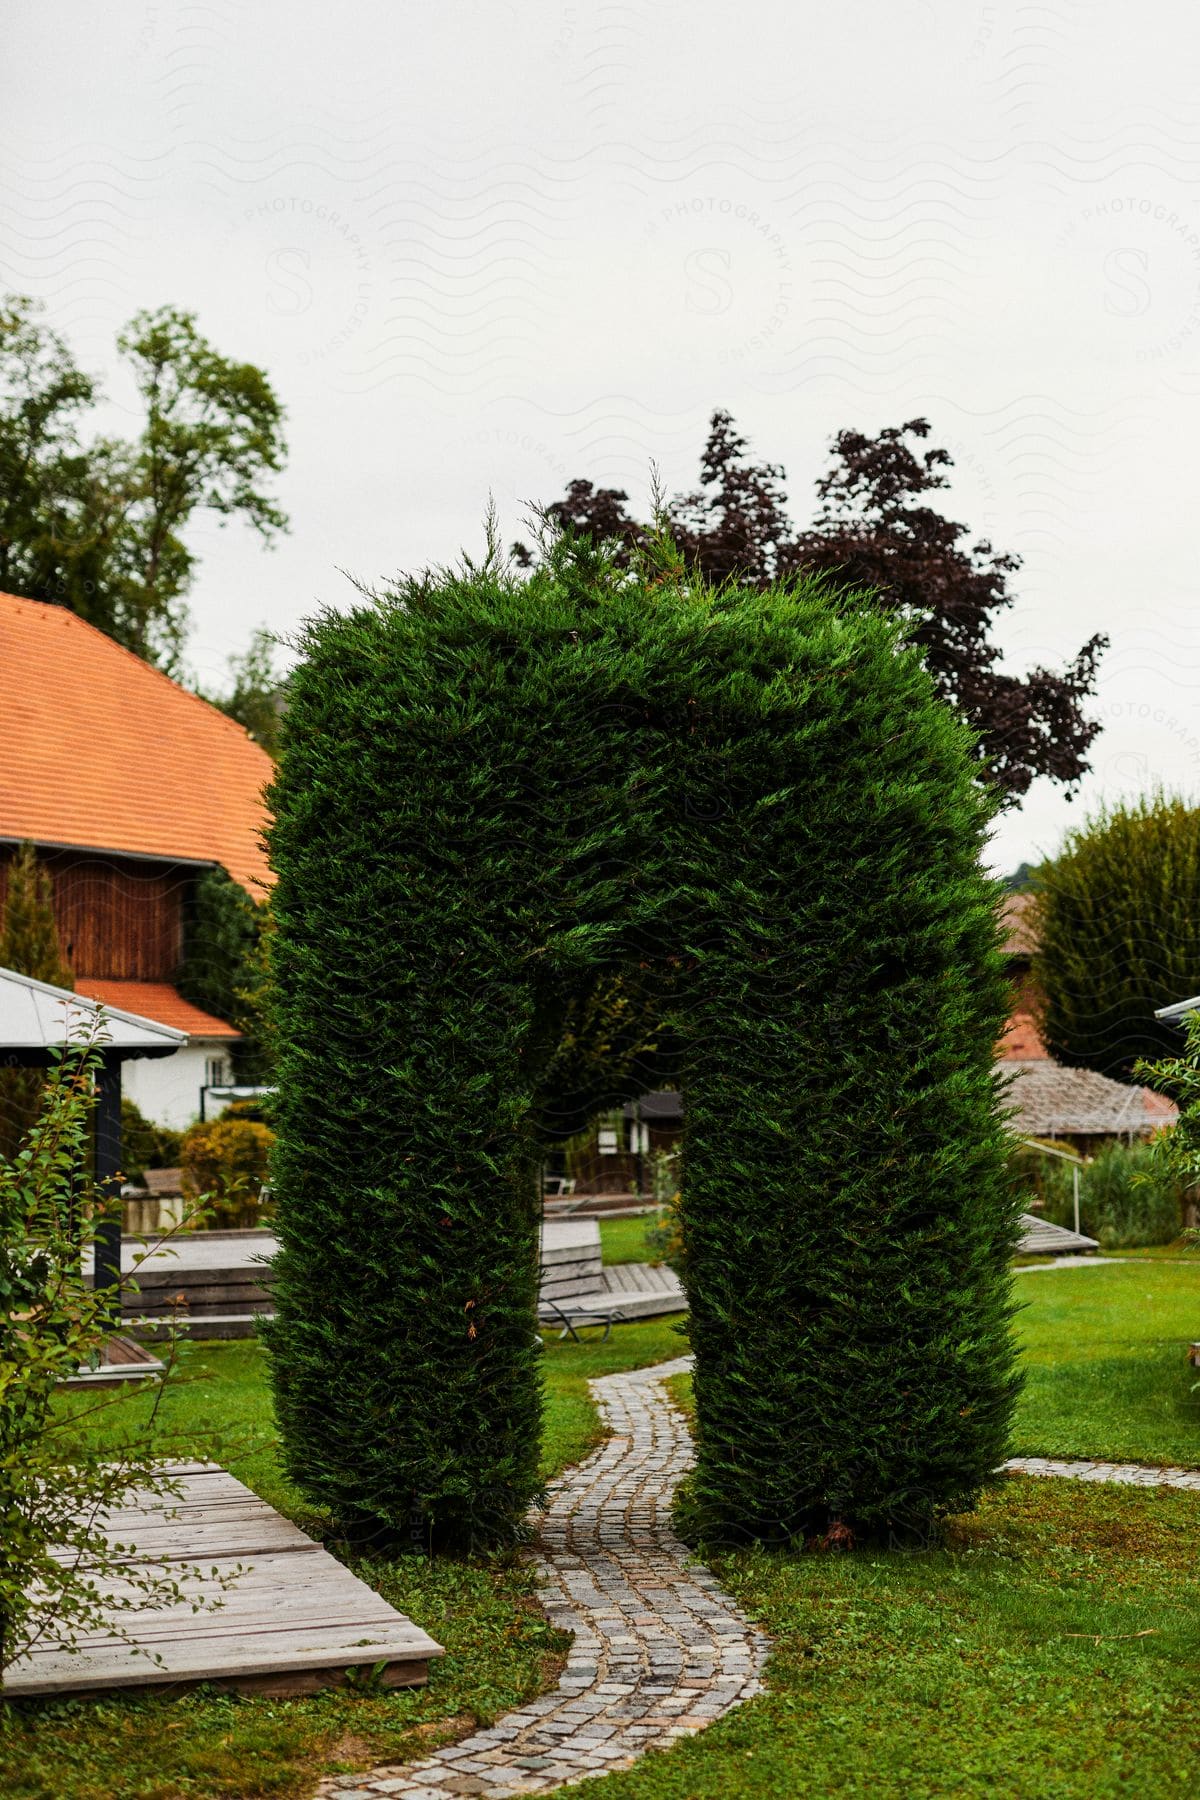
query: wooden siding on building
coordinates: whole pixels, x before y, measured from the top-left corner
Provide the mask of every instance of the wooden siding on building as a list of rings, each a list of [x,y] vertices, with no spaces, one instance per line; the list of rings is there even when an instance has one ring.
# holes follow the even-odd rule
[[[50,872],[56,921],[65,959],[75,975],[127,980],[174,981],[183,955],[184,918],[198,872],[193,865],[104,856],[86,852],[39,848],[39,859]],[[15,847],[0,844],[0,909],[4,905],[8,869]]]

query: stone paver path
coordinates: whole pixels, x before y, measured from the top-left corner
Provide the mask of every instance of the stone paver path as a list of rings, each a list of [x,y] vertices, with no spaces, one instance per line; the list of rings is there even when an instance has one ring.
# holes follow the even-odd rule
[[[482,1795],[491,1800],[543,1791],[632,1764],[649,1749],[666,1747],[760,1691],[767,1644],[705,1569],[690,1564],[688,1552],[671,1531],[670,1510],[674,1487],[693,1459],[686,1423],[661,1390],[662,1379],[690,1368],[690,1357],[650,1368],[597,1378],[589,1385],[612,1436],[590,1459],[565,1475],[540,1523],[538,1547],[545,1610],[553,1624],[576,1634],[558,1687],[486,1729],[421,1761],[327,1781],[317,1791],[322,1800],[448,1800],[449,1796]]]
[[[1063,1460],[1040,1458],[1012,1458],[1003,1465],[1003,1470],[1035,1476],[1051,1476],[1088,1481],[1143,1486],[1162,1486],[1200,1492],[1200,1470],[1163,1465],[1146,1465],[1078,1460]]]

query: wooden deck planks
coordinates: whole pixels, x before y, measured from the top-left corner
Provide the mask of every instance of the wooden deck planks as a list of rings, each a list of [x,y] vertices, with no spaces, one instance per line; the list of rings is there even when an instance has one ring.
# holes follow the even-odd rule
[[[106,1628],[79,1637],[75,1652],[39,1647],[8,1672],[4,1693],[22,1697],[213,1682],[247,1691],[306,1694],[356,1668],[382,1667],[383,1686],[420,1685],[427,1679],[428,1661],[444,1653],[437,1643],[298,1528],[215,1464],[171,1465],[181,1494],[110,1511],[103,1524],[109,1541],[137,1547],[126,1561],[170,1577],[173,1565],[196,1563],[199,1574],[175,1572],[186,1599],[115,1616],[137,1648]],[[114,1602],[137,1591],[117,1573],[102,1584]],[[193,1612],[192,1597],[221,1602]],[[209,1573],[213,1568],[234,1580],[225,1588]]]
[[[668,1267],[639,1263],[610,1265],[605,1268],[603,1278],[605,1287],[614,1294],[625,1292],[637,1294],[665,1293],[677,1298],[683,1295],[682,1285],[676,1273]]]

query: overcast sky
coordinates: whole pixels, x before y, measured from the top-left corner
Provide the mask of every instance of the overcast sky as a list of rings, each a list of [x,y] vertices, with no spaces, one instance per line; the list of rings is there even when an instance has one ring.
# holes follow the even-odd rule
[[[1200,608],[1197,604],[1195,415],[1200,394],[1200,22],[1190,7],[1097,0],[982,6],[971,0],[840,0],[832,7],[674,0],[643,4],[419,0],[374,4],[8,0],[0,129],[7,198],[0,283],[42,298],[86,367],[104,375],[116,426],[133,405],[111,347],[118,328],[141,306],[187,305],[220,350],[264,365],[288,410],[291,457],[279,490],[294,530],[273,552],[240,526],[194,533],[204,562],[193,596],[192,670],[213,684],[258,621],[285,633],[316,605],[348,596],[342,568],[370,580],[478,547],[489,489],[512,537],[527,500],[553,498],[574,474],[625,487],[644,503],[653,459],[669,491],[693,484],[709,412],[726,405],[763,456],[784,463],[795,516],[805,518],[832,432],[925,416],[956,459],[953,514],[1023,559],[1015,605],[999,626],[1009,668],[1062,661],[1095,629],[1111,634],[1097,706],[1105,728],[1079,801],[1042,782],[995,840],[998,867],[1051,850],[1086,808],[1163,783],[1200,798]]]

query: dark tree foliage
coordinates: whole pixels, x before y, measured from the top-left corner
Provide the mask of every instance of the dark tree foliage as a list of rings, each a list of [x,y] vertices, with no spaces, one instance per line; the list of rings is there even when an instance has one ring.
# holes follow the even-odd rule
[[[184,917],[184,955],[175,982],[180,993],[194,1004],[233,1025],[243,1034],[243,1042],[232,1055],[238,1080],[256,1084],[271,1079],[271,1065],[267,1033],[261,1013],[262,951],[269,915],[267,902],[257,902],[220,866],[205,873],[195,882]]]
[[[292,682],[272,828],[278,1054],[276,1316],[268,1337],[286,1467],[304,1492],[352,1527],[478,1544],[513,1535],[537,1486],[540,1381],[535,1319],[541,1160],[565,1120],[558,1052],[622,975],[640,997],[655,984],[685,1093],[684,1226],[698,1425],[690,1528],[709,1537],[780,1541],[929,1531],[943,1511],[969,1506],[1002,1458],[1015,1390],[1008,1273],[1016,1213],[991,1054],[1007,1003],[992,885],[979,870],[990,807],[972,774],[968,737],[890,618],[848,613],[815,584],[710,590],[664,566],[623,571],[589,545],[559,541],[525,583],[495,562],[437,575],[309,628]],[[663,1047],[622,1038],[628,1021],[604,1011],[598,1028],[620,1043],[612,1098],[638,1091],[637,1058]]]
[[[1069,835],[1061,853],[1037,869],[1034,927],[1039,947],[1032,966],[1044,997],[1043,1036],[1057,1060],[1123,1080],[1134,1076],[1136,1061],[1178,1055],[1179,1028],[1155,1020],[1154,1010],[1200,993],[1200,810],[1182,799],[1161,795],[1102,812]]]
[[[986,539],[970,544],[966,526],[948,519],[920,497],[950,484],[944,471],[953,465],[948,452],[935,448],[922,453],[906,440],[927,438],[928,422],[917,418],[871,439],[855,431],[842,431],[834,441],[835,465],[817,486],[822,508],[812,528],[800,534],[790,552],[790,567],[829,572],[851,589],[873,589],[880,603],[907,618],[940,693],[963,713],[978,735],[977,757],[1008,802],[1021,798],[1037,775],[1074,785],[1088,769],[1087,754],[1101,723],[1084,715],[1083,702],[1094,692],[1098,660],[1108,640],[1095,634],[1059,674],[1039,667],[1020,677],[999,671],[1000,649],[989,640],[995,615],[1012,603],[1007,580],[1021,565],[1018,556],[997,553]]]
[[[795,531],[785,511],[786,495],[781,486],[785,472],[779,465],[753,462],[746,457],[748,446],[726,411],[714,412],[701,460],[701,485],[696,491],[676,498],[669,509],[670,524],[686,560],[700,569],[706,579],[718,584],[729,579],[761,588],[792,572],[791,544]]]
[[[0,921],[0,966],[58,987],[73,989],[74,978],[63,951],[54,914],[52,883],[48,869],[39,860],[35,845],[27,840],[18,846],[6,868],[4,909]],[[0,1155],[11,1158],[38,1116],[45,1084],[44,1070],[22,1068],[0,1069]]]
[[[578,535],[596,544],[618,544],[621,548],[620,562],[626,566],[629,554],[646,545],[650,534],[647,529],[634,521],[627,511],[628,493],[624,490],[595,488],[591,481],[580,479],[569,483],[565,497],[544,507],[544,515],[553,532]],[[526,547],[518,542],[511,547],[514,558],[521,567],[531,567],[533,559]]]
[[[817,485],[819,507],[813,524],[798,532],[787,513],[781,466],[755,461],[727,411],[715,411],[702,458],[700,488],[669,503],[666,518],[686,559],[713,583],[731,579],[760,587],[805,571],[827,574],[848,593],[873,595],[871,604],[905,619],[942,696],[958,708],[977,735],[976,757],[1006,805],[1017,802],[1039,775],[1072,786],[1089,770],[1088,751],[1101,726],[1085,713],[1106,639],[1096,634],[1060,672],[1037,667],[1021,677],[1004,673],[991,635],[996,615],[1013,602],[1007,584],[1021,563],[1015,555],[997,553],[986,539],[971,543],[967,527],[945,517],[925,497],[947,486],[952,459],[943,448],[920,449],[931,428],[922,417],[882,430],[875,439],[848,429],[833,439],[834,464]],[[635,523],[626,509],[628,494],[576,479],[546,513],[552,524],[620,544],[625,554],[646,539],[648,528]],[[528,553],[514,545],[519,561],[529,562]]]

